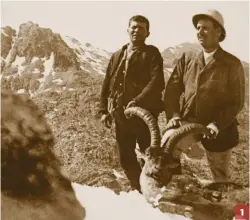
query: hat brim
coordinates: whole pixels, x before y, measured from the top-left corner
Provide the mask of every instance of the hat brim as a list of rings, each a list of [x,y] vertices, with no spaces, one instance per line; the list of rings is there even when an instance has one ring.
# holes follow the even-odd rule
[[[211,16],[210,16],[206,14],[196,14],[198,15],[194,15],[192,19],[192,21],[196,29],[198,21],[205,18],[211,20],[220,26],[222,30],[222,35],[221,35],[219,40],[220,42],[224,40],[226,36],[226,31],[224,27]]]

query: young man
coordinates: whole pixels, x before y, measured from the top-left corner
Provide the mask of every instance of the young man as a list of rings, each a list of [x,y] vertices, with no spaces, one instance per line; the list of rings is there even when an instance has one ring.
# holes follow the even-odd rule
[[[238,123],[236,116],[243,107],[244,103],[245,84],[243,68],[239,59],[224,50],[220,47],[219,43],[225,39],[226,32],[222,15],[217,10],[208,10],[207,12],[193,16],[193,23],[197,31],[197,38],[203,50],[197,54],[192,52],[183,54],[179,60],[166,86],[165,95],[165,110],[168,123],[167,128],[175,128],[186,122],[193,122],[200,123],[207,126],[210,130],[211,135],[201,140],[201,142],[205,148],[209,165],[215,181],[228,181],[228,171],[231,153],[231,149],[239,144],[239,136],[237,127]]]
[[[128,120],[125,118],[124,109],[133,106],[139,106],[149,111],[157,118],[160,112],[163,111],[162,92],[165,86],[164,82],[163,65],[163,60],[159,51],[156,47],[144,43],[149,34],[149,22],[147,18],[138,15],[132,17],[129,21],[129,26],[127,30],[129,37],[129,43],[125,45],[119,50],[113,54],[109,62],[101,93],[100,112],[102,114],[101,121],[109,128],[114,117],[116,133],[116,137],[120,158],[120,162],[123,169],[131,184],[132,189],[136,189],[140,191],[139,180],[141,169],[137,161],[135,153],[136,141],[143,152],[150,144],[150,134],[148,128],[141,119],[135,118]]]

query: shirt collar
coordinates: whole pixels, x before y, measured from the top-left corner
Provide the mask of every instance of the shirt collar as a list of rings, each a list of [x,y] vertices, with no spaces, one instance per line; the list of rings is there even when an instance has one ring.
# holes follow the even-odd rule
[[[213,56],[218,49],[219,48],[216,49],[213,51],[209,53],[207,51],[206,53],[204,49],[203,51],[204,57],[208,57]]]

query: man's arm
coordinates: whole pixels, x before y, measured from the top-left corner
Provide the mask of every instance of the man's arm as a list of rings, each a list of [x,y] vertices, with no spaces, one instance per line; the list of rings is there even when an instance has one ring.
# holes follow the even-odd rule
[[[185,62],[184,55],[177,61],[177,64],[167,83],[164,96],[164,105],[166,116],[167,121],[168,121],[172,118],[180,118],[180,97],[181,95],[184,91],[183,79]]]
[[[157,49],[157,51],[153,57],[150,68],[151,79],[139,95],[134,98],[134,101],[138,103],[143,102],[149,98],[154,96],[154,94],[161,94],[161,93],[164,89],[165,85],[163,67],[163,59],[161,56],[160,52]]]
[[[243,67],[240,61],[238,61],[237,64],[234,64],[231,69],[229,77],[230,77],[229,80],[230,94],[227,95],[230,97],[230,101],[218,115],[213,123],[216,125],[219,130],[221,130],[230,125],[244,106],[245,90],[245,79]]]
[[[104,79],[101,91],[100,104],[99,110],[98,113],[101,114],[108,114],[108,98],[110,94],[109,88],[111,73],[111,67],[113,64],[113,55],[112,55],[109,62],[106,72],[105,79]]]

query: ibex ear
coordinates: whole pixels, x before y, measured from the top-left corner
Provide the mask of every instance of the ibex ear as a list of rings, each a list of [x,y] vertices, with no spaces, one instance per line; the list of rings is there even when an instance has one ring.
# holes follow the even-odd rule
[[[135,147],[135,151],[137,158],[145,160],[146,158],[145,152],[144,154],[140,149],[136,148]]]
[[[137,160],[140,165],[140,166],[142,169],[145,163],[146,156],[145,153],[141,152],[141,150],[137,148],[135,148],[135,152],[137,157]]]

